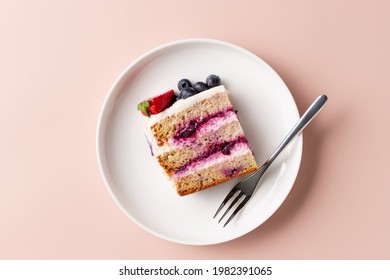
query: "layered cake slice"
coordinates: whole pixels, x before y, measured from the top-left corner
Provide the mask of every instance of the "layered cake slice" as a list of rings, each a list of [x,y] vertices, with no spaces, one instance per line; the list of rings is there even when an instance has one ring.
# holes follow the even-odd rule
[[[144,128],[152,153],[167,175],[172,182],[178,194],[182,196],[206,189],[224,182],[236,177],[256,171],[258,168],[249,145],[236,114],[229,99],[229,93],[223,85],[218,85],[198,93],[198,92],[176,101],[169,107],[160,112],[145,118]]]

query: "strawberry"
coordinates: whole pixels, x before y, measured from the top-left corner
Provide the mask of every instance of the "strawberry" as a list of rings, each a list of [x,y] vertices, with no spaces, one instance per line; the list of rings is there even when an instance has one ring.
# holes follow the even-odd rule
[[[174,95],[174,90],[172,89],[160,95],[145,100],[138,104],[137,108],[144,116],[148,116],[148,117],[152,114],[157,114],[161,112],[167,108],[172,104],[172,100]]]

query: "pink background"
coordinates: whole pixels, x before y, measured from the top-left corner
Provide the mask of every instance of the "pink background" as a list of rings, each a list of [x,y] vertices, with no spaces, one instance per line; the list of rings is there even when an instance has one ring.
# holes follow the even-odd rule
[[[389,90],[390,66],[390,1],[203,1],[2,1],[0,8],[0,259],[390,259],[390,193],[389,150],[390,94]],[[110,86],[125,67],[145,51],[169,41],[195,37],[220,39],[242,46],[263,58],[280,74],[290,89],[301,113],[320,94],[325,93],[330,97],[326,107],[305,131],[303,159],[299,175],[290,195],[278,211],[260,227],[239,239],[223,244],[197,247],[177,244],[162,240],[144,231],[125,216],[111,198],[103,183],[98,168],[95,150],[95,136],[99,111]]]

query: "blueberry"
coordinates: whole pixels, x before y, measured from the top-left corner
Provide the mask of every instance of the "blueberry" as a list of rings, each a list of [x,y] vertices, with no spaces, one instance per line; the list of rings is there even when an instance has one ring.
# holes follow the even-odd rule
[[[187,87],[183,88],[180,92],[179,98],[181,99],[185,99],[192,96],[197,94],[198,92],[192,87]]]
[[[188,87],[192,87],[192,86],[191,82],[187,79],[181,79],[178,83],[178,89],[181,90],[184,88]]]
[[[212,74],[210,75],[206,78],[206,83],[210,88],[215,87],[221,85],[221,81],[219,77],[219,76]]]
[[[197,92],[201,92],[206,90],[210,88],[209,87],[206,83],[202,82],[198,82],[193,85],[193,86]]]

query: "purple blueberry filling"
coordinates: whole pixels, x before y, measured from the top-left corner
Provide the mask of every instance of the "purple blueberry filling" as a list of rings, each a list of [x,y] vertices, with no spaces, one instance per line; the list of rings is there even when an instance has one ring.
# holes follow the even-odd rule
[[[236,143],[234,142],[229,142],[225,145],[224,145],[221,151],[224,155],[230,155],[230,152],[233,147]]]
[[[243,136],[240,136],[230,141],[220,142],[211,144],[205,152],[190,160],[175,171],[176,174],[185,171],[188,167],[213,155],[219,152],[223,153],[225,155],[229,155],[232,148],[238,143],[247,143],[247,139]]]
[[[231,169],[229,169],[223,170],[223,174],[228,177],[230,177],[234,176],[238,173],[242,171],[244,168],[241,166],[237,166]]]
[[[201,124],[201,122],[196,120],[192,120],[183,126],[179,127],[179,128],[175,136],[173,137],[176,139],[188,138],[195,134],[195,133]]]
[[[145,133],[145,138],[149,147],[151,155],[154,156],[153,149],[151,144],[146,136],[146,135]]]
[[[178,140],[181,139],[188,138],[194,135],[196,132],[201,126],[209,121],[214,118],[220,117],[224,117],[228,112],[233,111],[234,111],[233,108],[228,108],[226,109],[209,115],[205,117],[201,117],[191,120],[190,121],[186,123],[181,125],[177,130],[175,136],[174,134],[174,139]]]

